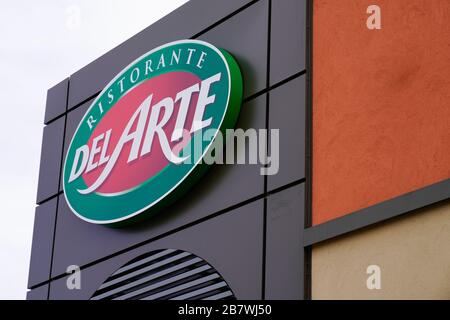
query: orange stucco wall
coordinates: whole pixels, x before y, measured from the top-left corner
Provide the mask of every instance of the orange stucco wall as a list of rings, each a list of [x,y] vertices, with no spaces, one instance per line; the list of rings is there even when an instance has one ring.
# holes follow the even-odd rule
[[[313,223],[318,224],[443,180],[450,178],[450,1],[446,0],[313,0],[313,29]],[[377,4],[381,9],[382,30],[369,30],[366,25],[368,5]]]

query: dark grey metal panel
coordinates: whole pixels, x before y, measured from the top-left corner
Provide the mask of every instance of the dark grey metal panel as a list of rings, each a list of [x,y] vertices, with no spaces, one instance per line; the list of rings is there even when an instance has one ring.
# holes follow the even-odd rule
[[[102,90],[105,85],[122,69],[131,62],[146,52],[162,44],[179,39],[190,38],[194,36],[203,30],[244,6],[255,1],[247,0],[192,0],[184,5],[150,26],[72,75],[70,82],[70,89],[68,103],[69,108],[78,104]],[[228,35],[232,37],[235,35]]]
[[[40,167],[38,187],[37,198],[37,203],[40,203],[46,199],[57,194],[58,192],[59,179],[61,162],[61,157],[63,144],[64,128],[65,118],[61,117],[45,127],[43,133],[43,139],[41,151]]]
[[[240,65],[244,81],[244,98],[264,89],[266,85],[267,55],[267,46],[268,36],[267,32],[268,26],[268,1],[260,1],[217,26],[199,37],[199,39],[209,42],[220,48],[224,48],[234,56]]]
[[[100,286],[113,272],[132,259],[142,254],[153,250],[171,248],[183,250],[192,253],[205,260],[217,270],[229,285],[238,299],[261,299],[262,265],[263,219],[263,201],[259,200],[181,231],[132,250],[126,252],[94,265],[81,271],[81,290],[68,290],[66,284],[67,278],[61,278],[52,282],[50,288],[50,299],[89,299]],[[74,257],[71,261],[72,264],[82,264]]]
[[[189,252],[176,249],[163,249],[148,252],[132,260],[113,273],[99,288],[91,299],[96,300],[124,300],[128,299],[151,300],[161,299],[166,300],[178,300],[196,297],[214,299],[219,293],[231,298],[234,297],[228,285],[215,268],[199,257]]]
[[[304,298],[304,255],[303,240],[304,218],[304,184],[300,184],[269,196],[267,202],[266,269],[265,279],[266,283],[266,299],[284,299],[295,300]]]
[[[270,78],[270,86],[305,69],[306,61],[306,23],[307,11],[306,0],[272,0],[271,21],[271,45]]]
[[[37,207],[35,213],[32,248],[30,261],[30,265],[28,283],[28,288],[35,286],[40,283],[47,281],[49,279],[51,263],[55,217],[57,208],[57,198],[53,198]]]
[[[279,134],[280,138],[279,145],[279,172],[274,175],[268,176],[268,187],[269,191],[306,177],[305,176],[305,75],[303,75],[275,89],[270,92],[269,113],[269,127],[272,129],[279,129]]]
[[[65,159],[69,145],[78,126],[81,120],[87,111],[91,104],[95,98],[93,98],[77,107],[77,108],[67,113],[67,118],[65,131],[65,135],[63,153],[63,164],[64,166]],[[60,191],[64,190],[63,189],[63,175],[61,172],[60,183]]]
[[[46,284],[31,290],[27,292],[26,300],[47,300],[48,296],[48,284]]]
[[[159,235],[244,201],[262,194],[264,190],[264,178],[260,174],[260,165],[217,165],[212,167],[197,185],[192,188],[186,196],[170,207],[164,210],[154,217],[137,225],[121,229],[114,229],[103,226],[90,224],[76,217],[67,206],[64,196],[60,196],[52,273],[53,276],[64,273],[67,266],[73,263],[84,264],[116,252],[135,244]],[[264,128],[266,113],[266,97],[263,95],[243,105],[237,128]]]
[[[66,110],[67,98],[69,79],[67,78],[48,90],[47,95],[45,115],[44,120],[45,125],[52,120],[62,115]]]
[[[372,206],[334,220],[306,229],[305,228],[304,246],[308,246],[343,235],[350,232],[399,216],[438,202],[450,199],[450,178],[443,181],[378,204]]]
[[[209,31],[199,37],[199,39],[208,41],[215,45],[226,49],[235,56],[239,63],[242,70],[245,84],[244,91],[247,96],[264,89],[266,76],[267,44],[267,22],[268,10],[266,1],[260,1],[260,2],[246,9]],[[94,99],[94,97],[67,114],[66,134],[64,148],[64,158],[67,151],[69,144],[76,129],[81,119]],[[64,187],[61,183],[60,190]]]

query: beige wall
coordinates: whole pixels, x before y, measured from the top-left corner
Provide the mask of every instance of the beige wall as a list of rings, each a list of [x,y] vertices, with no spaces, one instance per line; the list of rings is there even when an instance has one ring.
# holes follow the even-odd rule
[[[435,205],[370,228],[360,231],[314,246],[312,252],[312,299],[450,299],[450,201],[441,204]],[[378,265],[381,269],[381,290],[371,290],[367,289],[366,281],[369,276],[366,272],[368,265]]]

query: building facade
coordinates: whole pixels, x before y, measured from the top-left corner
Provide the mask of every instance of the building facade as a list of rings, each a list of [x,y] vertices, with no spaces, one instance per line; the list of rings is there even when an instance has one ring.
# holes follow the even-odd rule
[[[448,73],[450,53],[446,40],[450,34],[450,4],[446,1],[379,1],[375,9],[370,1],[342,2],[294,0],[245,0],[215,1],[192,0],[48,90],[29,278],[27,299],[329,299],[450,298],[450,118]],[[181,39],[203,40],[231,53],[240,65],[244,84],[242,107],[237,128],[280,129],[280,161],[278,175],[263,176],[256,165],[216,165],[182,198],[153,217],[131,226],[112,228],[85,222],[72,213],[64,195],[62,169],[70,142],[81,120],[92,103],[110,80],[139,56],[162,44]],[[75,265],[81,268],[81,289],[68,287]]]

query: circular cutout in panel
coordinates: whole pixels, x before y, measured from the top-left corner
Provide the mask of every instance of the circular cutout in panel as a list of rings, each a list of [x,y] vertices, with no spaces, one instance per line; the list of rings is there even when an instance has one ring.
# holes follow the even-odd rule
[[[100,287],[91,298],[91,300],[213,300],[236,299],[231,289],[219,273],[203,259],[191,253],[175,249],[165,249],[163,250],[156,250],[140,256],[132,260],[113,273]]]

